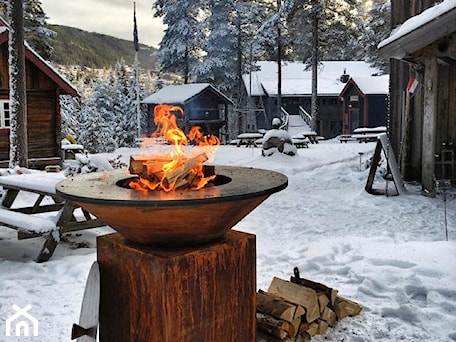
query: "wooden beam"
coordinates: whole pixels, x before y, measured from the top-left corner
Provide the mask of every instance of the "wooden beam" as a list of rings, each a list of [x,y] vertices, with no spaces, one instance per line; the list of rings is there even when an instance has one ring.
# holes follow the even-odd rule
[[[438,83],[438,67],[437,58],[425,58],[424,89],[424,102],[423,125],[423,130],[422,134],[423,138],[422,159],[422,185],[424,194],[433,197],[435,196],[434,180],[435,167],[436,125],[438,91],[437,87]]]

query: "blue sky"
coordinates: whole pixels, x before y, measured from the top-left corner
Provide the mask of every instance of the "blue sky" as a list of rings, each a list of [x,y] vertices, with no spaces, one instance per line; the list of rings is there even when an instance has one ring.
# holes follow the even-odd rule
[[[123,39],[132,40],[133,30],[133,0],[77,0],[67,1],[41,0],[42,7],[48,17],[47,22],[50,24],[56,24],[76,27],[91,32],[106,34]],[[154,18],[152,8],[152,1],[148,0],[137,0],[136,4],[137,20],[140,43],[152,46],[157,47],[163,35],[164,26],[160,18]]]

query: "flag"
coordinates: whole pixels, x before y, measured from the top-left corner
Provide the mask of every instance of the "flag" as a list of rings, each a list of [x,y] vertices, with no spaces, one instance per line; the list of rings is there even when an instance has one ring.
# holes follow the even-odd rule
[[[138,32],[137,28],[136,13],[136,7],[134,2],[134,18],[133,37],[133,43],[135,51],[139,51],[139,45]]]
[[[416,78],[411,77],[408,82],[407,87],[407,92],[412,93],[412,94],[416,91],[419,84],[418,80],[414,79]]]

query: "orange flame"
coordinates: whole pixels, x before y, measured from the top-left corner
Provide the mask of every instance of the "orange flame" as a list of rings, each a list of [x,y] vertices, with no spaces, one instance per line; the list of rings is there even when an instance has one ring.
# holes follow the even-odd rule
[[[174,150],[168,153],[157,156],[151,156],[150,160],[146,161],[144,168],[154,170],[153,177],[149,177],[149,172],[147,171],[148,178],[140,176],[139,180],[134,182],[130,182],[129,186],[134,189],[139,190],[155,190],[160,189],[166,191],[171,191],[184,185],[191,188],[200,189],[205,186],[208,182],[215,178],[215,175],[205,177],[203,162],[212,157],[220,144],[218,137],[211,135],[204,135],[201,131],[200,127],[196,126],[192,127],[187,138],[183,130],[179,128],[176,116],[172,113],[179,112],[184,117],[184,113],[181,107],[162,104],[156,106],[154,110],[154,122],[157,127],[156,131],[150,137],[156,141],[161,139],[174,146]],[[194,142],[197,147],[187,154],[182,146],[188,145],[190,141]],[[145,141],[143,147],[149,143]],[[157,171],[157,163],[159,167]]]

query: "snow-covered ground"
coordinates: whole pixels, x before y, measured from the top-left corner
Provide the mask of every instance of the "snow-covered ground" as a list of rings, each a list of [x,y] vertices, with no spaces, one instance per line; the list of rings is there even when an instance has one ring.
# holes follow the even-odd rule
[[[341,295],[359,302],[364,308],[359,316],[344,319],[324,336],[315,336],[312,341],[433,341],[456,341],[456,201],[447,201],[449,241],[445,240],[444,203],[442,197],[428,198],[420,195],[418,186],[406,184],[410,194],[390,197],[369,195],[364,190],[369,170],[365,166],[375,147],[374,143],[361,144],[354,142],[341,144],[336,139],[311,145],[308,149],[300,149],[297,156],[291,157],[279,154],[262,158],[260,148],[221,146],[216,154],[215,164],[247,166],[269,169],[284,173],[289,179],[288,188],[271,196],[237,225],[233,229],[257,234],[257,288],[266,290],[274,276],[289,279],[295,266],[299,267],[301,276],[323,283],[338,289]],[[42,238],[18,241],[14,230],[0,227],[0,341],[69,341],[72,323],[78,321],[81,302],[87,276],[92,262],[96,259],[95,236],[110,232],[109,228],[100,228],[69,235],[58,247],[50,261],[40,264],[32,262],[42,243]],[[13,303],[22,308],[31,305],[29,313],[39,320],[39,337],[5,337],[5,322],[14,312]],[[394,186],[392,182],[385,184],[379,176],[374,183],[374,187]],[[125,160],[139,150],[119,150]]]

